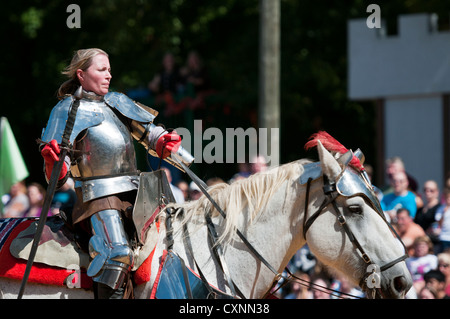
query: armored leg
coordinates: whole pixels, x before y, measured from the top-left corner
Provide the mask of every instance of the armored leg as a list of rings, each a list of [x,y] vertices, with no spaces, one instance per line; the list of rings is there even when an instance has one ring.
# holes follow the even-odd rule
[[[92,228],[93,234],[89,242],[89,252],[92,260],[88,268],[87,273],[97,283],[99,287],[104,287],[103,291],[108,290],[112,293],[118,290],[123,290],[123,285],[126,278],[131,269],[134,259],[132,250],[128,242],[128,238],[123,226],[119,211],[113,210],[104,210],[93,215],[90,220]],[[100,298],[105,294],[101,294]]]

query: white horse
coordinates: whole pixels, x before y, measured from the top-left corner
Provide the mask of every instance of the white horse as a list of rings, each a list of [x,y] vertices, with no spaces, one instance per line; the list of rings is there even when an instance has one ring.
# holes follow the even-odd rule
[[[262,262],[236,234],[238,229],[254,248],[276,272],[280,274],[298,249],[307,244],[318,260],[349,278],[354,284],[359,285],[367,292],[372,292],[371,288],[376,288],[378,298],[403,298],[412,285],[412,280],[404,261],[406,257],[404,247],[377,209],[377,204],[357,189],[347,194],[342,188],[326,195],[323,187],[348,182],[342,178],[344,171],[348,169],[343,156],[338,160],[318,142],[319,161],[316,168],[320,174],[301,184],[300,179],[309,161],[301,160],[290,163],[230,184],[220,184],[208,190],[211,196],[226,213],[226,220],[221,216],[205,196],[196,201],[171,206],[177,212],[172,218],[173,251],[183,259],[188,267],[195,271],[198,266],[209,284],[229,294],[233,294],[227,277],[213,254],[205,219],[205,212],[211,212],[212,220],[220,237],[217,245],[223,248],[223,254],[229,277],[245,298],[262,298],[271,288],[277,275]],[[135,298],[149,298],[160,264],[160,259],[167,247],[168,242],[164,220],[166,216],[164,212],[159,215],[160,231],[151,267],[151,280],[135,288]],[[49,287],[36,284],[27,284],[24,298],[85,298],[92,297],[89,291],[56,287]],[[0,297],[16,298],[21,282],[0,277]],[[192,249],[185,243],[189,239]]]

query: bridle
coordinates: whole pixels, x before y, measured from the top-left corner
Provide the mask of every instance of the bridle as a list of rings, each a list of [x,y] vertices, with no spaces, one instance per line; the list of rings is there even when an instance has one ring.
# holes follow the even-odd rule
[[[306,241],[306,235],[308,230],[317,218],[329,204],[332,204],[337,215],[338,221],[345,231],[350,240],[360,252],[365,263],[369,265],[374,265],[371,272],[367,273],[360,281],[360,287],[364,285],[369,288],[373,288],[373,296],[375,296],[377,285],[380,281],[379,273],[388,269],[409,257],[405,246],[393,227],[388,223],[383,214],[372,202],[368,197],[367,199],[392,231],[402,244],[405,250],[404,255],[378,268],[378,267],[371,259],[352,232],[346,221],[345,217],[339,209],[335,201],[339,196],[343,196],[338,190],[335,183],[330,183],[327,177],[323,175],[324,184],[323,189],[325,196],[323,203],[315,213],[307,220],[308,213],[310,186],[313,178],[308,177],[307,184],[304,216],[303,235]],[[207,223],[208,232],[214,245],[216,254],[234,298],[238,295],[242,298],[245,298],[233,281],[228,271],[220,245],[216,245],[218,237],[211,219],[207,212],[205,216]],[[289,280],[276,270],[250,243],[238,229],[236,231],[238,236],[254,256],[258,259],[271,271],[275,274],[272,288],[283,278]],[[226,218],[226,214],[210,195],[206,189],[204,182],[197,176],[181,161],[174,157],[175,159],[200,189],[224,219]],[[202,274],[202,279],[207,284],[206,280]],[[344,169],[340,177],[342,177],[346,169]],[[270,288],[266,295],[272,290]],[[366,281],[371,278],[371,282]],[[366,185],[368,180],[366,177]]]
[[[395,259],[380,267],[374,263],[370,257],[366,252],[350,228],[343,213],[339,209],[336,203],[336,199],[340,196],[348,197],[339,193],[335,183],[330,183],[327,177],[323,174],[323,179],[324,183],[323,187],[323,191],[325,198],[317,211],[308,218],[309,195],[311,183],[313,178],[309,177],[306,184],[306,191],[305,208],[303,226],[303,236],[306,241],[307,232],[311,226],[328,205],[332,205],[337,216],[337,220],[342,227],[351,242],[360,253],[363,260],[371,271],[366,273],[361,279],[359,283],[360,287],[366,286],[368,289],[372,289],[373,296],[375,295],[377,287],[380,281],[380,273],[390,268],[409,257],[406,247],[393,227],[385,218],[382,212],[378,211],[375,206],[370,203],[374,209],[386,223],[392,232],[402,244],[405,250],[405,254]],[[365,200],[371,201],[369,199],[365,198]],[[372,268],[368,266],[373,265]]]

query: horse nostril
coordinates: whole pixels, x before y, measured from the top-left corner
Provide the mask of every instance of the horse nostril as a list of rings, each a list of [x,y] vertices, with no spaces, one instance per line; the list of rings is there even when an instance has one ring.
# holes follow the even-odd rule
[[[404,276],[401,276],[394,278],[393,282],[394,288],[398,293],[404,292],[406,289],[408,284],[406,279]]]

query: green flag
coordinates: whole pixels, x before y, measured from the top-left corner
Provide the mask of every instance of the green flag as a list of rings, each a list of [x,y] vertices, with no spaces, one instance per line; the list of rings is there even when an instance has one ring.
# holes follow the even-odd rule
[[[26,166],[8,121],[6,117],[1,117],[0,122],[0,197],[9,192],[11,186],[17,182],[25,179],[29,174]],[[3,204],[0,200],[0,213],[3,208]]]

